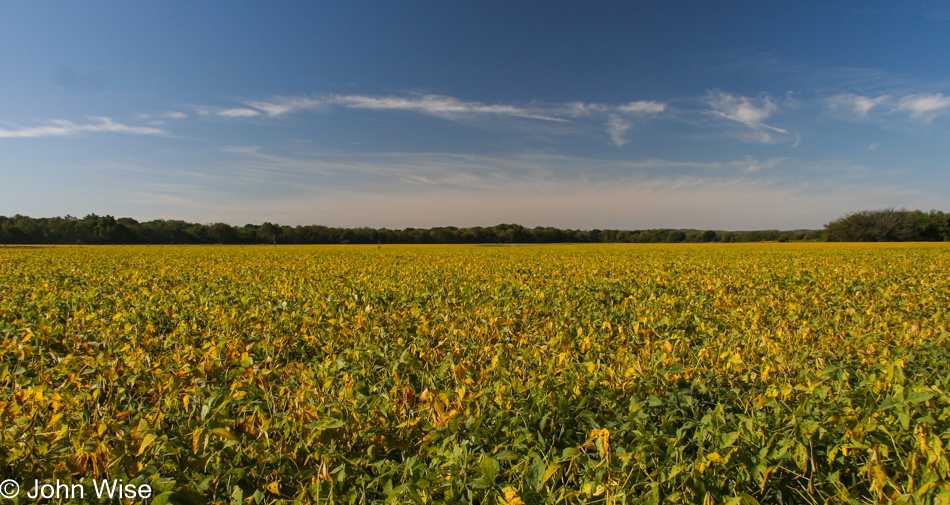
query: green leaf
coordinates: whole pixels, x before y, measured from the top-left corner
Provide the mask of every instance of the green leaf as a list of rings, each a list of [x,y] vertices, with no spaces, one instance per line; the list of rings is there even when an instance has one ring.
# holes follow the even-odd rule
[[[908,394],[906,398],[906,402],[911,404],[924,402],[930,400],[934,395],[932,392],[927,391],[923,392],[912,392]]]
[[[672,374],[681,373],[685,371],[685,367],[680,363],[676,363],[661,372],[664,374]]]
[[[540,491],[543,486],[546,467],[545,462],[540,458],[536,456],[528,467],[526,476],[528,484],[534,491]]]
[[[739,438],[740,434],[738,431],[734,431],[722,436],[722,447],[729,447]]]
[[[889,397],[882,401],[879,405],[877,411],[883,411],[894,407],[900,405],[904,403],[903,401],[897,398],[893,397]]]
[[[498,464],[493,458],[486,456],[479,462],[479,469],[483,481],[486,485],[491,486],[495,484],[495,480],[498,474],[499,468]]]
[[[230,496],[232,505],[243,505],[244,494],[242,489],[240,486],[234,485]]]

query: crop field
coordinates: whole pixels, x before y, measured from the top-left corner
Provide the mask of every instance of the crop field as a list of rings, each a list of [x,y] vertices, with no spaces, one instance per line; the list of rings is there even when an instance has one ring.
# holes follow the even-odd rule
[[[0,479],[15,479],[24,489],[11,503],[33,503],[25,494],[37,482],[88,482],[105,478],[152,487],[149,503],[473,503],[515,505],[566,503],[950,503],[950,246],[934,245],[724,244],[720,245],[403,246],[93,247],[0,248]]]

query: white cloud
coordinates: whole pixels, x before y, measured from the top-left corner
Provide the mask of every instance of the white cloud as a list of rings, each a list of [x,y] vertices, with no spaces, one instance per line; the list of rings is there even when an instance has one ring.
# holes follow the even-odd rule
[[[884,114],[907,113],[909,118],[929,123],[938,116],[950,113],[950,96],[946,96],[941,93],[926,93],[910,94],[895,98],[891,95],[883,95],[872,97],[846,93],[830,97],[827,101],[832,109],[845,112],[847,117],[857,119],[873,118],[879,121],[887,121],[883,116]]]
[[[379,110],[398,110],[411,111],[451,119],[456,119],[467,116],[488,115],[517,117],[559,122],[567,120],[541,110],[536,110],[510,105],[490,105],[478,102],[460,100],[453,97],[441,95],[427,95],[406,97],[390,96],[343,95],[333,94],[320,98],[298,97],[277,97],[268,101],[249,101],[244,104],[264,112],[271,118],[303,110],[311,110],[330,105],[335,105],[351,108]]]
[[[842,110],[855,117],[859,118],[863,118],[867,117],[871,110],[886,104],[890,100],[890,95],[882,95],[874,98],[850,93],[846,93],[830,97],[828,101],[832,108]]]
[[[262,115],[261,111],[253,108],[243,107],[221,108],[213,107],[197,106],[193,108],[199,116],[217,116],[227,118],[248,118]]]
[[[452,97],[440,95],[427,95],[416,98],[394,97],[377,97],[354,95],[337,95],[331,100],[335,103],[354,108],[385,110],[408,110],[446,118],[452,118],[462,115],[484,114],[502,116],[509,116],[561,122],[566,121],[565,119],[537,113],[524,108],[508,105],[487,105],[479,102],[463,101]]]
[[[401,110],[412,111],[450,119],[455,119],[462,116],[483,115],[509,116],[552,121],[565,121],[564,119],[535,112],[525,108],[508,105],[489,105],[478,102],[466,101],[443,95],[426,95],[415,97],[407,97],[385,96],[381,97],[361,95],[328,95],[322,98],[294,97],[278,97],[268,101],[249,101],[244,104],[264,112],[271,118],[303,110],[310,110],[329,105],[336,105],[351,108],[382,110]]]
[[[136,115],[136,118],[144,120],[145,119],[159,118],[178,119],[183,119],[189,117],[185,113],[177,111],[169,111],[163,113],[155,114],[141,113]]]
[[[607,130],[613,142],[618,146],[624,145],[629,142],[625,137],[626,132],[633,126],[629,122],[619,116],[611,113],[608,118]]]
[[[571,102],[553,108],[550,114],[557,116],[565,116],[573,118],[589,117],[605,113],[609,109],[606,105],[597,103]]]
[[[625,135],[627,131],[633,127],[633,124],[616,113],[610,113],[607,117],[607,131],[615,145],[620,146],[629,142]],[[666,110],[667,104],[653,101],[636,101],[625,104],[615,108],[618,112],[630,115],[644,115],[657,114]]]
[[[251,101],[245,102],[246,105],[265,112],[270,117],[275,117],[301,110],[315,109],[325,105],[325,101],[306,97],[278,97],[270,101]]]
[[[665,103],[653,101],[634,101],[617,106],[598,103],[571,102],[550,107],[544,112],[549,115],[576,118],[601,117],[605,114],[617,114],[619,113],[640,115],[657,114],[663,112],[667,109],[668,105]]]
[[[252,109],[246,108],[232,108],[218,111],[217,114],[224,117],[251,117],[255,116],[260,115],[260,111]]]
[[[633,101],[618,107],[619,112],[639,114],[654,114],[662,112],[666,110],[668,104],[652,101]]]
[[[526,105],[494,104],[462,100],[451,96],[431,94],[425,95],[387,96],[327,94],[315,97],[301,96],[275,97],[265,100],[241,102],[248,108],[220,109],[197,107],[198,114],[232,117],[253,117],[262,113],[269,117],[277,117],[302,111],[333,107],[386,111],[408,111],[460,122],[473,122],[486,127],[484,120],[491,118],[522,118],[543,121],[547,123],[575,123],[584,120],[600,122],[606,120],[608,133],[615,145],[622,145],[628,142],[623,135],[634,125],[622,117],[642,117],[659,114],[667,110],[668,105],[662,102],[643,100],[614,105],[598,103],[574,102],[558,104],[532,104]],[[520,123],[517,127],[535,130],[529,123]]]
[[[126,125],[114,122],[111,118],[103,117],[89,117],[96,123],[78,124],[65,120],[51,120],[49,125],[9,130],[0,128],[0,138],[21,138],[55,136],[65,136],[85,132],[107,132],[152,135],[161,135],[169,133],[164,130],[157,128]]]
[[[771,116],[778,108],[769,97],[755,98],[734,95],[720,91],[710,91],[706,98],[707,105],[711,108],[713,113],[721,117],[744,124],[749,127],[757,129],[767,129],[784,134],[788,134],[787,130],[782,129],[765,124],[764,120]]]
[[[950,97],[938,93],[936,94],[916,94],[903,97],[898,103],[898,109],[908,111],[913,118],[917,118],[929,122],[939,114],[945,112],[950,106]]]

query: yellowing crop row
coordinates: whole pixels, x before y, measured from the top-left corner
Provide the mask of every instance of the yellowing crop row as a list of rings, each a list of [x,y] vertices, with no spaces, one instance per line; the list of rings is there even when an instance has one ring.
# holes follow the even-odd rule
[[[103,478],[153,486],[155,503],[378,503],[860,503],[865,502],[950,503],[950,345],[950,248],[943,244],[866,245],[768,244],[667,246],[623,245],[381,247],[73,247],[0,248],[0,477],[28,484],[38,481],[88,482]]]

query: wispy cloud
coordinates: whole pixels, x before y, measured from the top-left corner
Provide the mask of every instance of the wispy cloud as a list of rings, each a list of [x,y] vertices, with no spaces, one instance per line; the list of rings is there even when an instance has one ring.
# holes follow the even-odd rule
[[[137,114],[135,118],[144,120],[147,119],[165,118],[170,119],[184,119],[188,117],[188,115],[182,112],[178,111],[169,111],[161,113],[153,114],[145,113]]]
[[[933,120],[937,115],[941,115],[950,111],[950,97],[939,93],[935,94],[916,94],[906,96],[900,99],[897,105],[898,109],[909,112],[911,117],[929,122]]]
[[[338,95],[333,97],[333,102],[348,107],[354,108],[384,110],[408,110],[450,119],[465,115],[481,115],[508,116],[548,121],[565,122],[565,119],[551,116],[521,107],[510,105],[490,105],[477,102],[460,100],[456,98],[442,95],[426,95],[419,97],[377,97],[353,95],[343,96]]]
[[[277,97],[269,101],[250,101],[244,102],[246,105],[264,112],[270,117],[277,117],[289,113],[305,110],[316,109],[326,105],[327,100],[307,97]]]
[[[549,114],[556,116],[574,118],[583,118],[587,117],[600,116],[609,111],[611,108],[604,104],[594,103],[574,102],[570,102],[553,107]]]
[[[627,131],[632,127],[631,123],[618,115],[614,114],[608,115],[607,131],[615,145],[621,146],[629,142],[625,137]]]
[[[624,113],[641,114],[657,114],[663,112],[667,109],[667,104],[654,101],[634,101],[622,105],[618,107],[619,111]]]
[[[831,96],[827,100],[831,109],[838,112],[843,112],[846,118],[853,119],[874,119],[882,121],[893,121],[893,115],[902,113],[906,114],[906,118],[927,123],[932,122],[936,117],[950,113],[950,97],[939,93],[914,93],[901,96],[894,96],[887,94],[871,97],[848,93]],[[892,119],[885,119],[885,115],[891,115]]]
[[[621,146],[629,142],[626,136],[627,131],[633,128],[633,123],[621,115],[641,117],[647,115],[654,115],[664,112],[667,108],[667,104],[653,101],[634,101],[612,108],[617,112],[608,114],[607,119],[607,131],[615,145]],[[612,110],[605,106],[603,110]]]
[[[361,109],[411,111],[449,119],[457,119],[461,117],[482,115],[505,116],[560,122],[567,120],[524,108],[511,105],[493,105],[472,101],[466,101],[443,95],[428,95],[404,97],[391,96],[341,95],[333,94],[318,98],[304,97],[278,97],[265,101],[246,101],[245,105],[264,112],[271,118],[304,110],[311,110],[330,105]]]
[[[632,114],[656,114],[667,110],[667,104],[654,101],[636,101],[616,106],[595,103],[573,102],[564,104],[523,106],[500,104],[493,105],[474,101],[467,101],[445,95],[393,96],[345,95],[333,94],[318,98],[306,97],[275,97],[270,100],[242,102],[247,106],[263,112],[272,117],[305,110],[310,110],[332,105],[354,108],[380,110],[404,110],[451,118],[463,115],[487,115],[510,116],[562,122],[569,118],[583,117],[602,114],[610,112]]]
[[[109,117],[89,117],[94,123],[79,124],[65,120],[50,120],[48,125],[14,129],[0,129],[0,138],[22,138],[56,136],[65,136],[87,132],[105,132],[147,135],[163,135],[169,132],[158,128],[137,126],[131,126],[115,122]]]
[[[220,116],[227,117],[251,117],[260,115],[262,113],[260,111],[248,108],[232,108],[219,111],[216,113]]]
[[[950,97],[940,93],[901,94],[897,93],[867,95],[852,93],[825,95],[773,97],[764,92],[756,96],[745,96],[713,88],[700,97],[680,98],[676,108],[663,101],[639,100],[611,104],[581,101],[557,103],[531,102],[493,104],[436,94],[381,95],[339,94],[276,96],[260,100],[245,100],[235,107],[195,107],[200,115],[239,119],[278,118],[305,111],[350,109],[417,113],[489,130],[516,130],[528,132],[538,138],[546,136],[587,135],[598,130],[602,138],[619,147],[629,144],[631,131],[642,130],[641,126],[660,120],[684,123],[714,131],[716,136],[726,135],[746,143],[763,144],[786,143],[796,148],[802,141],[802,135],[772,123],[779,114],[790,126],[809,119],[809,114],[825,110],[842,119],[880,122],[884,125],[908,119],[925,124],[944,114],[950,114]]]
[[[436,94],[401,96],[385,96],[329,94],[316,97],[276,97],[266,100],[244,101],[243,104],[270,117],[276,117],[307,110],[314,110],[331,107],[385,111],[408,111],[460,122],[476,122],[484,126],[484,120],[492,118],[520,118],[555,123],[567,123],[584,120],[605,121],[607,131],[613,143],[619,146],[628,143],[624,135],[633,125],[629,118],[641,118],[665,112],[669,108],[666,103],[654,101],[634,101],[618,105],[611,105],[599,103],[572,102],[556,104],[542,104],[532,103],[527,105],[493,104],[464,100],[449,96]],[[214,114],[236,117],[239,114],[226,111],[218,111]],[[242,112],[241,115],[254,116],[248,112]]]
[[[838,110],[857,118],[866,118],[873,109],[887,103],[891,95],[883,95],[872,98],[871,97],[848,93],[831,96],[828,100],[829,105],[834,109]]]
[[[251,118],[263,115],[261,111],[253,108],[245,107],[239,107],[223,108],[199,106],[194,108],[199,116],[210,117],[216,116],[226,118]]]
[[[766,124],[762,122],[778,110],[778,106],[767,96],[756,98],[741,96],[736,96],[726,92],[717,90],[709,92],[706,98],[706,103],[715,115],[738,122],[755,129],[765,129],[788,135],[786,130]],[[757,137],[764,140],[772,138],[767,135],[760,135]]]

